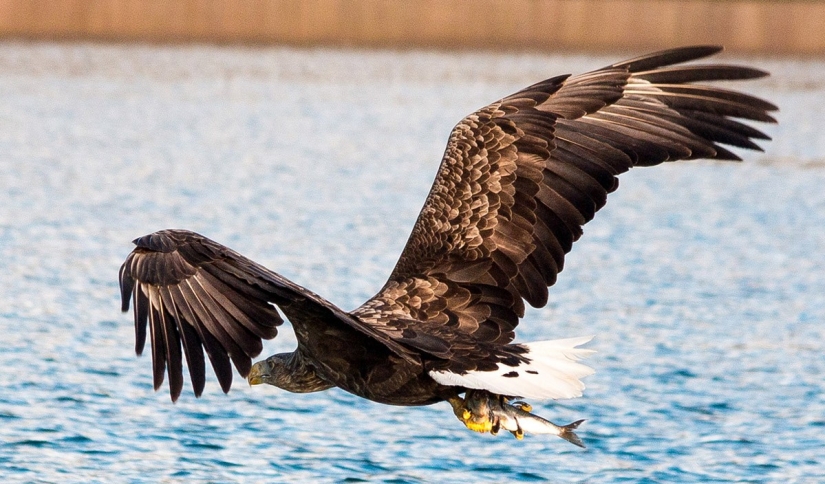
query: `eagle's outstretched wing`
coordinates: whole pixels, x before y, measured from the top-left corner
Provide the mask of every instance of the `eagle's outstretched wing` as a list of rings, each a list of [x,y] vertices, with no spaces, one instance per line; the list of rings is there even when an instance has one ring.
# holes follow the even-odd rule
[[[205,385],[205,364],[203,349],[207,353],[223,391],[228,393],[232,380],[231,362],[243,377],[249,374],[252,359],[262,351],[262,339],[273,339],[283,321],[274,305],[308,311],[332,324],[346,325],[382,343],[391,351],[399,352],[402,358],[410,358],[409,352],[385,334],[377,332],[317,295],[228,248],[201,235],[185,230],[163,230],[134,240],[136,247],[121,267],[119,276],[123,311],[129,311],[130,300],[134,300],[136,351],[139,355],[143,351],[148,327],[150,331],[155,389],[159,388],[167,371],[172,401],[176,400],[182,391],[182,346],[195,394],[199,397]]]
[[[547,304],[548,289],[562,269],[565,255],[582,233],[582,228],[606,202],[607,195],[619,186],[616,176],[635,166],[651,166],[667,161],[702,158],[740,159],[718,143],[759,150],[753,139],[770,139],[763,133],[732,118],[776,122],[767,112],[777,109],[774,105],[749,95],[692,82],[759,78],[768,74],[752,68],[723,65],[673,65],[718,53],[722,47],[702,46],[669,50],[625,61],[583,75],[555,77],[536,84],[481,109],[463,119],[452,131],[437,177],[407,243],[384,289],[352,314],[399,340],[449,359],[511,342],[526,301],[536,308]]]

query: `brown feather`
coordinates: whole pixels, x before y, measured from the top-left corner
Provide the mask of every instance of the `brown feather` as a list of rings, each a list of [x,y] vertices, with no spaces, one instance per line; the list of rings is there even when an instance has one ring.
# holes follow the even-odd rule
[[[694,67],[675,64],[705,57],[722,49],[715,46],[697,46],[649,54],[578,76],[560,76],[528,87],[466,117],[453,130],[433,187],[385,289],[352,314],[381,330],[397,336],[392,316],[381,312],[389,309],[414,314],[402,292],[411,287],[397,282],[429,277],[466,289],[496,287],[507,292],[511,298],[492,301],[474,299],[469,306],[451,304],[456,288],[440,296],[446,299],[447,324],[437,313],[417,313],[419,329],[451,338],[454,345],[471,345],[480,338],[498,345],[510,342],[525,300],[537,308],[547,303],[547,287],[555,282],[573,242],[582,235],[582,228],[606,202],[608,193],[619,187],[616,176],[635,166],[647,166],[669,161],[704,157],[722,159],[736,156],[715,143],[727,141],[744,148],[758,147],[750,140],[768,137],[731,117],[774,122],[768,113],[776,107],[751,95],[687,82],[761,77],[761,70],[727,66]],[[476,349],[478,360],[494,356],[497,351]],[[464,357],[455,356],[453,364],[472,366]],[[490,331],[490,322],[500,324],[500,331]],[[462,188],[471,179],[473,190]]]
[[[274,337],[283,321],[275,305],[291,320],[299,346],[289,361],[296,373],[288,387],[296,391],[313,391],[334,385],[379,402],[402,404],[429,404],[455,393],[426,376],[428,368],[453,371],[492,370],[503,361],[518,362],[524,348],[509,344],[527,303],[540,308],[548,302],[548,287],[555,283],[575,240],[618,185],[617,176],[633,167],[694,158],[739,159],[721,144],[759,150],[754,140],[770,138],[738,119],[772,122],[775,105],[744,93],[695,83],[758,78],[767,74],[752,68],[721,65],[678,65],[719,52],[716,46],[693,46],[648,54],[577,76],[559,76],[541,81],[468,115],[453,128],[432,188],[396,265],[382,291],[349,314],[317,295],[225,247],[190,231],[164,230],[135,240],[136,247],[121,267],[119,278],[123,311],[134,300],[136,352],[143,351],[148,325],[152,348],[154,385],[159,388],[167,372],[173,400],[182,389],[182,359],[185,354],[196,396],[203,391],[206,352],[224,392],[230,390],[233,364],[244,377],[265,339]]]

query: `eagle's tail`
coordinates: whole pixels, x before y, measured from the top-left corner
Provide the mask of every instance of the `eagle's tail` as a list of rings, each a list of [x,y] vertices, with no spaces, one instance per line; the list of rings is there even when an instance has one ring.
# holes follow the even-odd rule
[[[517,396],[529,399],[559,399],[579,397],[585,387],[580,379],[594,373],[593,369],[578,362],[579,359],[595,351],[577,347],[592,340],[591,336],[511,345],[518,347],[521,359],[512,366],[499,361],[497,369],[490,371],[469,371],[459,374],[448,370],[430,371],[430,376],[442,385],[456,386],[487,391],[498,395]]]

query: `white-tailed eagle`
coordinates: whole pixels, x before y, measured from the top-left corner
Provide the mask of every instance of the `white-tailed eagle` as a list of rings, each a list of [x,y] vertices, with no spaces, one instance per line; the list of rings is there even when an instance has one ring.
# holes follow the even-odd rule
[[[173,402],[183,387],[182,360],[186,359],[195,395],[201,395],[205,382],[205,351],[224,392],[230,391],[233,365],[251,383],[268,383],[292,392],[311,392],[336,387],[376,402],[395,405],[426,405],[448,400],[458,418],[468,427],[479,432],[507,429],[520,438],[524,431],[555,434],[581,446],[574,430],[580,422],[558,427],[530,413],[528,404],[508,399],[560,399],[580,396],[591,369],[577,361],[591,350],[579,348],[589,337],[513,344],[514,332],[527,304],[542,308],[573,243],[618,185],[617,176],[631,168],[699,158],[738,160],[738,156],[721,145],[760,150],[753,140],[770,138],[737,119],[772,123],[775,105],[750,95],[704,84],[708,81],[755,79],[768,74],[754,68],[716,64],[682,64],[720,52],[721,47],[699,46],[666,50],[621,62],[582,75],[551,77],[465,116],[452,131],[436,179],[401,256],[382,290],[351,313],[226,247],[203,236],[184,230],[165,230],[141,237],[119,271],[123,312],[133,300],[137,354],[143,350],[148,322],[156,390],[167,373]],[[292,323],[298,342],[297,350],[252,364],[251,359],[262,351],[262,340],[275,337],[284,314]]]

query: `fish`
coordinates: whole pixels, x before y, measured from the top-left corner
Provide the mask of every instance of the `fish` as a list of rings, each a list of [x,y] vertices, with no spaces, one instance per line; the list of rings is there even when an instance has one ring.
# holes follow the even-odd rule
[[[517,439],[521,440],[525,433],[555,435],[581,448],[586,448],[579,436],[574,432],[585,420],[581,419],[566,425],[560,426],[540,416],[530,413],[530,407],[522,402],[502,403],[498,406],[491,408],[491,412],[493,419],[493,427],[490,432],[494,434],[501,429],[510,431]]]
[[[560,426],[542,417],[531,413],[532,408],[529,404],[519,401],[510,402],[507,398],[484,391],[473,391],[468,393],[462,407],[466,412],[463,419],[469,429],[482,433],[489,431],[493,436],[503,429],[509,431],[519,440],[523,439],[525,433],[536,434],[555,435],[581,448],[587,448],[575,431],[586,420],[582,419],[566,425]]]

